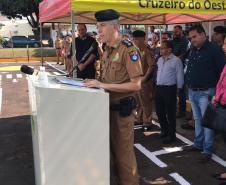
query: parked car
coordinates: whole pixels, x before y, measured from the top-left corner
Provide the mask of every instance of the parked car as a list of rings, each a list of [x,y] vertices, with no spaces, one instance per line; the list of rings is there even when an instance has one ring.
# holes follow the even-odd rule
[[[12,36],[8,42],[9,47],[27,47],[28,44],[28,47],[36,47],[34,48],[40,47],[41,43],[40,45],[40,41],[26,37],[27,36]]]
[[[3,37],[2,40],[2,44],[3,48],[5,48],[9,47],[8,43],[10,39],[9,37]]]

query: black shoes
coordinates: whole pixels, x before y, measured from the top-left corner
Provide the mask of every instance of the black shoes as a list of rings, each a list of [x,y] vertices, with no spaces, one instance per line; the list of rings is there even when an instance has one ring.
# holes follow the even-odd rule
[[[159,136],[159,139],[162,139],[167,137],[169,135],[167,133],[163,132],[161,132]]]
[[[176,141],[176,137],[174,136],[169,136],[165,138],[162,142],[164,144],[170,144]]]
[[[210,161],[212,156],[211,154],[202,154],[203,156],[197,161],[200,163],[206,163]]]
[[[188,123],[184,123],[186,124],[182,124],[181,127],[182,129],[189,130],[194,130],[195,128]]]
[[[176,118],[182,118],[186,116],[186,113],[184,112],[179,112],[176,114]]]
[[[202,150],[201,149],[194,147],[196,146],[191,145],[189,146],[187,146],[183,148],[183,151],[192,152],[201,152]]]
[[[212,175],[215,179],[220,180],[225,180],[226,182],[226,178],[225,177],[221,177],[221,174],[214,174]]]

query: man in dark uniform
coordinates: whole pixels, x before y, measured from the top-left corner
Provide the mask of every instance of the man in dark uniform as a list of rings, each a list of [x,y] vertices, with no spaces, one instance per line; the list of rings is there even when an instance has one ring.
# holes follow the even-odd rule
[[[132,112],[135,108],[134,98],[135,92],[140,90],[141,86],[141,76],[143,75],[140,60],[140,56],[136,47],[128,40],[122,40],[119,29],[119,13],[113,10],[103,10],[96,12],[95,16],[97,20],[97,27],[100,39],[102,43],[106,43],[106,49],[103,55],[103,59],[105,62],[101,82],[94,80],[86,80],[85,82],[87,87],[95,87],[102,88],[109,92],[110,96],[110,132],[111,154],[111,160],[114,165],[114,171],[118,178],[118,185],[139,185],[138,179],[137,166],[133,145],[134,143],[134,131],[133,129],[135,118]],[[112,171],[111,169],[111,181],[112,179]]]
[[[78,67],[77,70],[77,78],[81,78],[86,79],[86,78],[93,79],[95,78],[95,60],[97,56],[98,53],[97,48],[98,45],[96,41],[93,37],[87,35],[87,29],[85,24],[78,24],[77,28],[79,36],[75,39],[76,57]],[[94,48],[93,50],[90,50],[91,52],[88,51],[93,44]],[[89,52],[86,58],[84,58],[84,54],[85,56],[87,52]]]
[[[152,110],[153,90],[153,82],[151,78],[156,67],[156,65],[154,57],[154,53],[146,43],[145,45],[145,39],[146,33],[141,30],[137,30],[133,32],[133,38],[135,45],[139,48],[141,57],[141,62],[142,68],[144,75],[142,78],[142,85],[141,90],[137,92],[137,97],[136,97],[138,105],[137,108],[137,118],[136,122],[141,123],[143,123],[143,132],[148,131],[151,129],[152,119]]]

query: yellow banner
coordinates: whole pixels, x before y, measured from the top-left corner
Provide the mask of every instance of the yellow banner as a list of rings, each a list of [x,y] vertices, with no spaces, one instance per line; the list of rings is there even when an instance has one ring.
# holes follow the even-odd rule
[[[190,14],[226,14],[226,0],[71,0],[72,4],[72,10],[77,11],[96,11],[106,9],[114,9],[120,12],[143,13],[167,13]]]

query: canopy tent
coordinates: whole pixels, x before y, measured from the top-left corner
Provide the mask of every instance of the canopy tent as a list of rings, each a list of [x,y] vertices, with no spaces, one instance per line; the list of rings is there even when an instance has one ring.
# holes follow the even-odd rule
[[[74,18],[76,21],[76,23],[96,23],[94,16],[94,12],[103,9],[107,9],[111,8],[121,12],[120,24],[125,24],[171,24],[182,23],[206,21],[211,21],[222,20],[226,19],[226,0],[45,0],[40,3],[39,9],[40,13],[40,22],[42,23],[46,22],[71,23],[71,12],[74,12]]]

